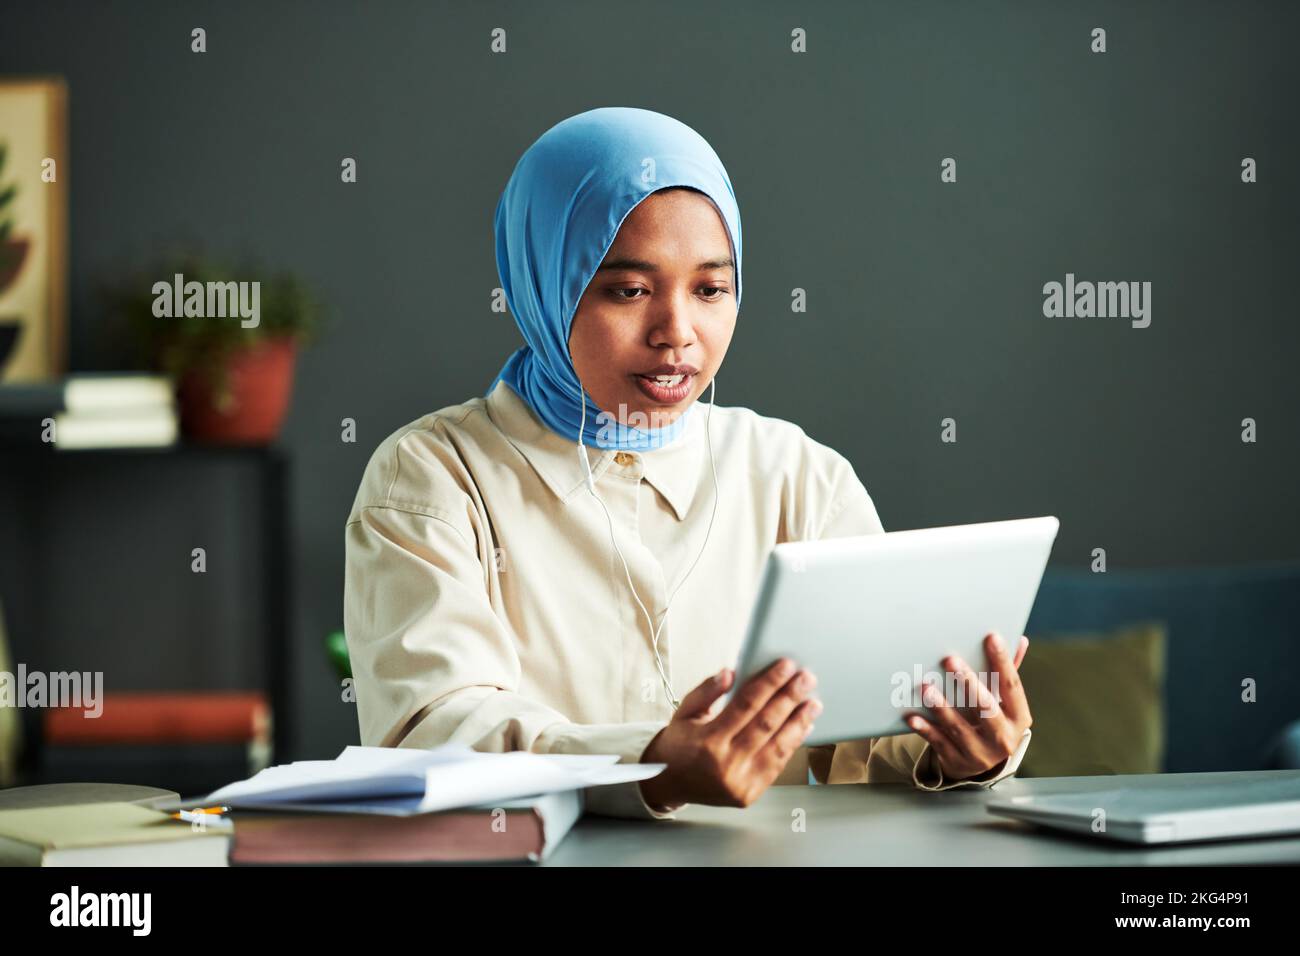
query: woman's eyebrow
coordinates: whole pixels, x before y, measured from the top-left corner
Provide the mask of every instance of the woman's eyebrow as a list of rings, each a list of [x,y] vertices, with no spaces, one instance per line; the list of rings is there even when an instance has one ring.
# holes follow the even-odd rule
[[[624,257],[605,260],[596,271],[604,271],[623,270],[653,272],[659,271],[659,266],[655,263],[645,260]],[[695,270],[699,271],[734,267],[734,261],[729,257],[710,260],[699,263]]]

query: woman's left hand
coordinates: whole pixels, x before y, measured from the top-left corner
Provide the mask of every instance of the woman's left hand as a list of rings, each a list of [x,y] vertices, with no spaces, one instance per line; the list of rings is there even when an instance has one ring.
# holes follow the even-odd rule
[[[957,655],[943,658],[941,665],[954,676],[951,699],[944,694],[944,689],[927,682],[922,684],[922,702],[933,712],[931,720],[915,712],[905,718],[908,725],[929,743],[947,781],[963,780],[982,775],[995,776],[1018,747],[1025,731],[1033,723],[1018,669],[1028,647],[1028,638],[1022,635],[1013,660],[999,634],[989,634],[984,641],[992,689]]]

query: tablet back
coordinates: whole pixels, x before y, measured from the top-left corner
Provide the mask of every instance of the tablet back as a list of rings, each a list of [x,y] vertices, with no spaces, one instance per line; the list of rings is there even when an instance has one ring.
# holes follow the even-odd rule
[[[982,646],[984,635],[996,630],[1013,652],[1026,624],[1060,522],[1054,517],[1041,517],[776,545],[769,558],[742,649],[735,687],[783,655],[816,673],[823,710],[806,745],[911,732],[900,719],[907,710],[921,710],[919,684],[926,678],[947,687],[940,659],[955,652],[978,672],[989,671]]]

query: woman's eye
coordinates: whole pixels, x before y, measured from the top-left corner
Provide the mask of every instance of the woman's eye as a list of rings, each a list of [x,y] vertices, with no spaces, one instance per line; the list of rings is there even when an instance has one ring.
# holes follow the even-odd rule
[[[625,301],[633,301],[644,296],[649,291],[638,287],[639,288],[616,289],[610,290],[613,297]],[[726,288],[711,286],[703,286],[698,290],[704,294],[706,301],[716,301],[724,297],[727,293]]]

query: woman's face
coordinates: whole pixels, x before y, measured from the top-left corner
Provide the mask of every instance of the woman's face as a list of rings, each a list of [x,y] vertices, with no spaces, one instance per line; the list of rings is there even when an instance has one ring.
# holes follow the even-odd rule
[[[723,360],[735,328],[737,308],[731,247],[725,224],[711,201],[701,193],[677,188],[652,193],[627,215],[609,251],[580,299],[570,331],[569,351],[581,383],[600,409],[635,427],[660,428],[670,424],[704,392]]]

